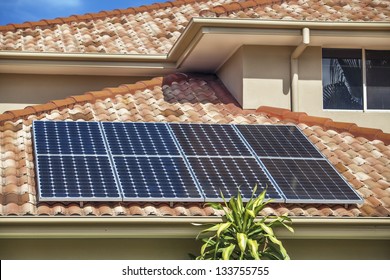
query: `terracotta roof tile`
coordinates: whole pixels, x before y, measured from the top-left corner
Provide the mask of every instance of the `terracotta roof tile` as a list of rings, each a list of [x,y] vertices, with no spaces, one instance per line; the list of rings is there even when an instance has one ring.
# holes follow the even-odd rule
[[[286,213],[291,216],[351,216],[387,216],[389,211],[390,184],[389,179],[390,174],[389,143],[372,139],[381,134],[376,130],[363,129],[366,137],[360,137],[362,130],[350,130],[356,125],[338,125],[337,122],[315,118],[302,113],[295,114],[283,109],[268,107],[262,107],[257,110],[242,110],[215,75],[174,74],[150,80],[89,93],[30,107],[10,113],[0,114],[0,154],[1,162],[0,169],[3,185],[0,194],[2,204],[0,215],[35,215],[116,216],[120,215],[161,216],[199,216],[222,215],[209,207],[197,203],[168,205],[169,204],[133,203],[126,204],[91,202],[81,206],[75,203],[51,203],[37,202],[34,175],[34,161],[32,153],[31,132],[32,120],[37,119],[100,121],[104,120],[205,122],[210,123],[265,123],[270,124],[281,123],[285,121],[296,123],[316,146],[324,153],[335,167],[366,200],[364,204],[359,206],[299,205],[272,205],[263,211],[279,215]],[[301,123],[302,119],[309,123]],[[357,131],[359,136],[353,135]]]
[[[183,31],[192,17],[206,16],[217,17],[296,20],[337,21],[390,21],[389,2],[384,0],[364,1],[346,0],[342,2],[347,5],[340,5],[340,0],[291,0],[287,1],[279,0],[234,1],[228,0],[204,0],[192,1],[175,1],[142,6],[133,8],[119,9],[53,19],[46,19],[35,22],[30,22],[0,26],[0,50],[30,51],[39,52],[115,53],[130,54],[143,54],[168,53],[172,46]]]

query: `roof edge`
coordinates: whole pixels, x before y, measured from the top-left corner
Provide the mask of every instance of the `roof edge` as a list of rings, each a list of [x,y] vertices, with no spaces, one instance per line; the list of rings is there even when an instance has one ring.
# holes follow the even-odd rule
[[[197,2],[207,2],[207,0],[176,0],[174,1],[169,1],[161,3],[156,3],[148,5],[142,5],[138,7],[131,7],[124,9],[105,10],[95,13],[89,13],[77,15],[72,15],[68,17],[58,17],[54,19],[42,19],[38,21],[27,21],[20,24],[10,23],[6,25],[0,26],[0,32],[15,31],[19,29],[36,28],[47,27],[58,24],[64,24],[74,22],[89,21],[87,20],[101,19],[112,16],[118,16],[141,13],[148,12],[158,9],[162,9],[189,4]]]
[[[310,116],[303,112],[293,112],[288,109],[268,106],[260,106],[255,112],[263,113],[269,116],[278,118],[283,121],[288,121],[296,123],[304,123],[310,126],[318,125],[325,129],[330,130],[334,130],[340,133],[345,132],[349,133],[357,137],[363,137],[369,140],[378,140],[383,141],[385,145],[390,145],[390,133],[386,133],[379,129],[360,127],[356,123],[342,122],[335,121],[329,118],[320,117],[314,116]]]
[[[1,230],[0,238],[5,239],[32,238],[147,238],[195,238],[199,232],[209,223],[217,223],[222,221],[221,217],[212,217],[96,217],[7,217],[0,219]],[[390,240],[390,218],[307,218],[292,218],[292,223],[295,233],[291,233],[283,228],[276,228],[275,231],[279,238],[286,239],[367,239]]]

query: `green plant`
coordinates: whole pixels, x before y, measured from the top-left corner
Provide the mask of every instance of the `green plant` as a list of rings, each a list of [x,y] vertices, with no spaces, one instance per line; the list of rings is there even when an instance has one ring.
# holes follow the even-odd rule
[[[198,234],[197,239],[205,235],[202,239],[203,244],[201,248],[200,255],[195,259],[202,260],[222,260],[234,259],[238,260],[263,259],[290,259],[280,240],[277,239],[272,228],[279,225],[286,227],[289,231],[293,232],[293,229],[287,223],[292,221],[286,215],[278,217],[274,217],[266,216],[256,219],[256,215],[272,200],[265,201],[265,189],[258,197],[254,197],[257,188],[255,187],[251,198],[245,205],[239,192],[237,197],[233,197],[228,201],[223,197],[225,207],[218,203],[207,203],[213,208],[219,210],[223,210],[225,214],[221,223],[213,224],[208,228],[202,231]]]

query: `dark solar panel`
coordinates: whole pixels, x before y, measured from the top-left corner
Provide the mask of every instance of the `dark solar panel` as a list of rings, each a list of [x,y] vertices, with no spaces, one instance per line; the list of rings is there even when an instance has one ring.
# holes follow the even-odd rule
[[[207,124],[177,124],[173,123],[169,125],[178,141],[181,148],[187,156],[197,155],[198,156],[251,156],[251,154],[247,147],[240,138],[234,129],[231,125]]]
[[[205,195],[207,201],[219,200],[221,191],[226,199],[237,195],[239,189],[244,199],[248,199],[252,196],[253,189],[257,184],[259,193],[267,186],[267,196],[277,201],[281,201],[282,198],[272,185],[259,164],[254,158],[246,158],[214,157],[210,158],[206,157],[190,157],[188,159],[191,167]]]
[[[37,180],[40,199],[48,201],[130,200],[145,201],[220,201],[220,190],[227,199],[236,195],[239,188],[245,200],[252,196],[252,190],[257,184],[259,194],[267,185],[267,196],[277,201],[285,201],[289,203],[359,203],[363,201],[355,192],[322,156],[296,126],[191,124],[81,122],[33,121],[33,134],[37,172]]]
[[[287,203],[360,203],[361,199],[352,188],[348,185],[326,160],[287,159],[271,159],[263,158],[262,161],[271,175],[274,179],[285,196]]]
[[[37,177],[39,188],[39,196],[41,201],[52,201],[56,200],[67,201],[114,200],[122,200],[109,159],[105,156],[72,156],[50,155],[38,155],[36,160],[38,173]]]
[[[312,144],[307,139],[296,126],[266,125],[235,125],[259,157],[282,157],[317,158],[322,158],[322,156]]]
[[[110,150],[113,155],[179,155],[179,152],[171,135],[166,125],[162,123],[131,123],[109,122],[102,123],[105,134],[107,138]]]
[[[181,157],[150,157],[141,156],[137,157],[115,157],[114,159],[119,178],[124,194],[124,200],[151,200],[155,201],[159,200],[172,201],[178,200],[183,201],[204,201],[203,197],[200,193],[184,161]]]
[[[34,121],[34,137],[40,141],[35,141],[35,149],[37,154],[79,154],[86,155],[107,154],[98,122],[76,122],[66,121],[62,122],[58,121]]]

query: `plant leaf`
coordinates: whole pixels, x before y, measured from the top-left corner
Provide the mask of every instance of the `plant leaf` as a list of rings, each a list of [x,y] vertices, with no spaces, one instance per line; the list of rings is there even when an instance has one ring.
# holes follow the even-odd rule
[[[253,210],[246,209],[246,213],[248,213],[252,218],[256,218],[256,216]]]
[[[219,239],[221,232],[222,232],[229,228],[230,227],[232,223],[230,222],[225,222],[227,223],[219,224],[220,225],[217,231],[217,236]]]
[[[274,232],[273,232],[272,228],[263,223],[257,223],[257,225],[258,225],[269,235],[270,235],[274,236]]]
[[[211,202],[207,203],[206,202],[205,206],[209,206],[213,208],[214,209],[219,210],[223,210],[223,208],[221,204],[220,203],[216,203]]]
[[[289,260],[290,259],[287,253],[287,252],[283,246],[281,241],[276,238],[276,237],[271,235],[267,235],[268,238],[275,244],[279,245],[280,251],[280,252],[285,260]]]
[[[248,238],[246,234],[244,233],[237,233],[237,240],[239,247],[241,251],[241,252],[245,252],[246,247]]]
[[[213,225],[213,226],[203,230],[201,231],[204,232],[217,231],[219,228],[221,224],[222,223],[220,223]]]
[[[248,239],[247,243],[249,247],[250,252],[253,258],[257,260],[260,260],[260,257],[258,252],[258,248],[259,246],[257,241],[252,239]]]
[[[232,244],[231,245],[227,247],[222,249],[222,259],[225,260],[229,260],[231,255],[233,252],[235,248],[235,246],[236,245]]]
[[[241,193],[240,195],[240,191],[237,196],[237,209],[240,215],[244,212],[244,208]]]

